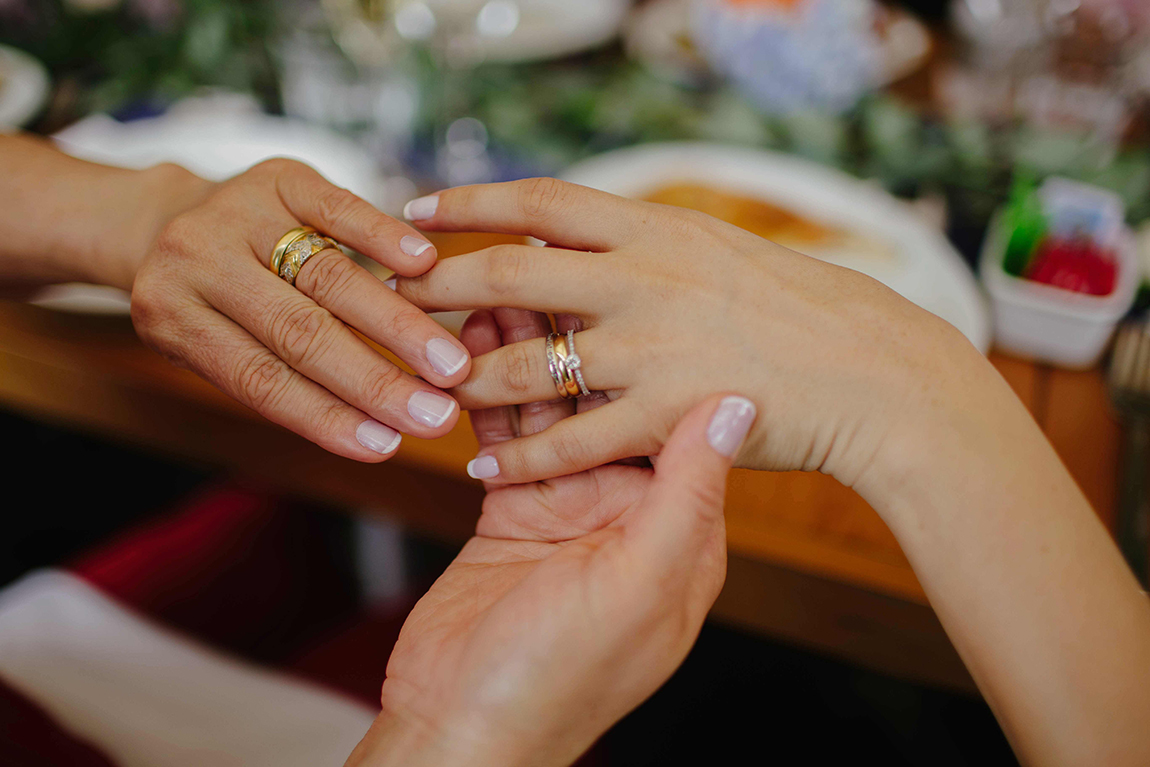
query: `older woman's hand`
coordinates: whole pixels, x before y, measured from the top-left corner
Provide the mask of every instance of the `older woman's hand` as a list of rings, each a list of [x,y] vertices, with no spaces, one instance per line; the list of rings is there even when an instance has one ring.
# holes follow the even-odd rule
[[[191,369],[244,404],[335,453],[363,461],[380,461],[395,453],[403,432],[433,438],[449,431],[459,416],[457,402],[438,389],[458,385],[468,375],[470,359],[460,341],[335,248],[316,253],[302,265],[293,287],[268,269],[268,260],[279,238],[295,226],[309,225],[407,277],[423,273],[436,262],[436,250],[416,230],[385,215],[346,190],[334,186],[309,167],[291,160],[270,160],[224,183],[201,186],[193,204],[165,223],[139,263],[120,270],[132,275],[132,319],[141,338],[171,361]],[[369,346],[356,332],[395,353],[425,380],[410,375]]]
[[[549,178],[458,188],[408,203],[407,214],[424,229],[498,231],[534,236],[551,247],[502,245],[441,262],[423,276],[398,281],[398,293],[426,310],[513,306],[574,317],[582,330],[575,337],[587,386],[613,400],[604,406],[558,423],[540,433],[485,447],[470,468],[474,476],[497,482],[522,482],[563,475],[624,457],[657,454],[680,417],[712,390],[729,388],[749,394],[762,415],[737,460],[739,466],[780,470],[822,470],[851,485],[893,444],[905,423],[926,424],[916,417],[942,406],[963,406],[962,388],[991,368],[956,329],[863,274],[806,257],[698,212],[626,199]],[[503,347],[475,359],[471,377],[453,391],[464,408],[480,408],[553,399],[557,396],[541,338]]]
[[[409,615],[390,658],[382,694],[383,712],[348,765],[568,765],[609,727],[659,687],[684,659],[723,583],[725,572],[724,490],[731,459],[756,414],[742,398],[714,396],[690,412],[675,429],[656,470],[611,465],[537,485],[490,486],[476,534]],[[575,402],[473,412],[472,422],[481,445],[493,445],[516,435],[534,433],[575,414]],[[546,332],[547,318],[507,309],[471,316],[461,336],[475,354]]]

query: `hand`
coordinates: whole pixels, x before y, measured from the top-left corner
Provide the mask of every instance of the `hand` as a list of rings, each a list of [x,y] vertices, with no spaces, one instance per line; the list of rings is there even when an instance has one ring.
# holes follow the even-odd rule
[[[685,657],[723,583],[725,570],[724,492],[731,458],[754,418],[754,410],[744,399],[711,397],[684,417],[661,455],[656,470],[614,465],[540,484],[490,487],[475,536],[409,615],[390,659],[382,692],[383,714],[348,764],[568,765],[604,731],[659,687]],[[479,442],[487,447],[520,433],[534,433],[574,413],[574,403],[473,412],[472,420]],[[500,309],[501,328],[486,311],[474,314],[464,328],[463,339],[474,354],[495,350],[502,342],[545,334],[546,317]]]
[[[331,248],[312,256],[301,269],[293,287],[269,270],[267,263],[278,238],[295,226],[310,225],[405,276],[420,275],[436,262],[435,248],[413,229],[386,216],[352,194],[329,183],[311,168],[291,160],[270,160],[222,184],[205,186],[192,205],[164,224],[140,262],[119,270],[134,275],[131,316],[141,338],[171,361],[194,370],[223,391],[272,420],[338,454],[362,461],[381,461],[394,454],[403,432],[426,438],[445,435],[458,419],[458,403],[436,388],[459,384],[469,373],[469,357],[461,344],[441,327],[339,251]],[[352,329],[396,354],[425,380],[409,375],[358,337]]]
[[[456,189],[409,204],[408,211],[428,231],[498,231],[537,236],[552,247],[501,245],[440,263],[422,277],[398,280],[398,293],[426,310],[505,306],[576,315],[584,329],[575,337],[588,387],[606,392],[611,404],[560,422],[541,433],[485,447],[473,467],[475,475],[496,482],[524,482],[566,474],[625,457],[657,453],[682,415],[709,391],[730,388],[748,393],[762,415],[737,460],[737,466],[777,470],[821,470],[853,485],[890,446],[903,443],[899,430],[908,424],[923,424],[941,401],[964,406],[964,390],[975,378],[994,376],[993,369],[956,329],[863,274],[806,257],[695,211],[630,200],[548,178]],[[464,408],[479,408],[547,400],[556,397],[541,339],[507,345],[474,360],[471,377],[453,391]]]

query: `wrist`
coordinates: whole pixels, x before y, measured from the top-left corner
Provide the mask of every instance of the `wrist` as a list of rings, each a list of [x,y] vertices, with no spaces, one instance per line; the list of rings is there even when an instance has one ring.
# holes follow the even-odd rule
[[[463,767],[515,767],[516,761],[478,738],[470,735],[473,728],[451,725],[427,718],[394,703],[385,683],[384,706],[369,731],[346,762],[345,767],[436,767],[447,764]]]
[[[998,488],[1011,481],[1007,475],[1022,451],[1047,447],[1041,432],[1021,402],[987,359],[972,348],[969,354],[962,354],[941,374],[931,370],[929,381],[922,381],[921,395],[915,403],[904,403],[871,462],[853,485],[899,538],[907,526],[921,526],[929,522],[925,517],[936,510],[951,507],[951,498],[978,495],[976,485]]]
[[[131,290],[139,266],[162,228],[175,217],[204,201],[214,188],[214,184],[177,165],[161,164],[134,173],[127,182],[130,186],[119,198],[121,213],[113,217],[110,236],[98,238],[95,255],[89,260],[90,269],[84,276],[85,281]]]

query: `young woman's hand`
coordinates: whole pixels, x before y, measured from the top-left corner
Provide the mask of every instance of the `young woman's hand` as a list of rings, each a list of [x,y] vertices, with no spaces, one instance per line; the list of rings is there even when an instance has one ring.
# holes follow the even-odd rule
[[[657,454],[681,416],[711,390],[732,389],[748,393],[762,415],[737,460],[737,465],[761,469],[823,471],[853,485],[907,424],[945,402],[957,402],[972,379],[995,376],[990,366],[956,329],[861,273],[806,257],[698,212],[632,200],[547,178],[510,183],[456,188],[408,204],[407,213],[422,229],[438,231],[496,231],[536,236],[551,246],[503,245],[444,261],[422,276],[398,280],[398,293],[425,310],[509,306],[574,316],[582,329],[574,337],[588,388],[605,393],[611,404],[560,422],[538,434],[485,447],[471,467],[475,476],[495,482],[526,482],[575,472],[626,457]],[[551,400],[557,396],[541,338],[502,347],[474,360],[471,377],[453,391],[465,409]]]
[[[119,268],[132,290],[132,319],[141,338],[174,363],[190,368],[239,401],[335,453],[363,461],[381,461],[395,453],[403,432],[426,438],[444,435],[458,420],[458,404],[440,389],[458,385],[468,375],[470,360],[463,345],[439,325],[337,249],[322,250],[304,263],[293,286],[267,268],[276,241],[292,228],[307,224],[407,277],[423,273],[436,262],[436,250],[416,230],[385,215],[346,190],[334,186],[308,166],[289,160],[270,160],[218,185],[202,182],[192,204],[166,222],[140,258]],[[395,353],[425,380],[410,375],[375,351],[356,332]]]
[[[569,764],[611,725],[657,689],[684,659],[721,587],[725,573],[725,530],[722,512],[726,473],[756,413],[743,398],[712,396],[685,415],[664,448],[656,470],[614,465],[536,485],[490,486],[476,534],[410,614],[390,658],[382,693],[383,713],[348,764],[544,766]],[[531,434],[574,415],[574,402],[472,412],[472,421],[481,445],[490,446],[520,434]],[[472,315],[462,337],[476,355],[546,331],[546,317],[501,309],[499,328],[488,311]]]

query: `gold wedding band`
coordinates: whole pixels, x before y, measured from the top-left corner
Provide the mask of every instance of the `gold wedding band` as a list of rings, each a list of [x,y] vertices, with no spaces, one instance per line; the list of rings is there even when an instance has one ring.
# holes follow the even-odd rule
[[[565,337],[553,332],[547,337],[546,346],[549,370],[560,398],[567,399],[590,393],[582,382],[581,359],[573,352],[573,330]]]
[[[326,249],[338,249],[338,244],[334,239],[320,234],[314,227],[302,226],[291,229],[280,238],[273,251],[269,264],[272,271],[293,286],[297,275],[304,264],[311,256]]]

